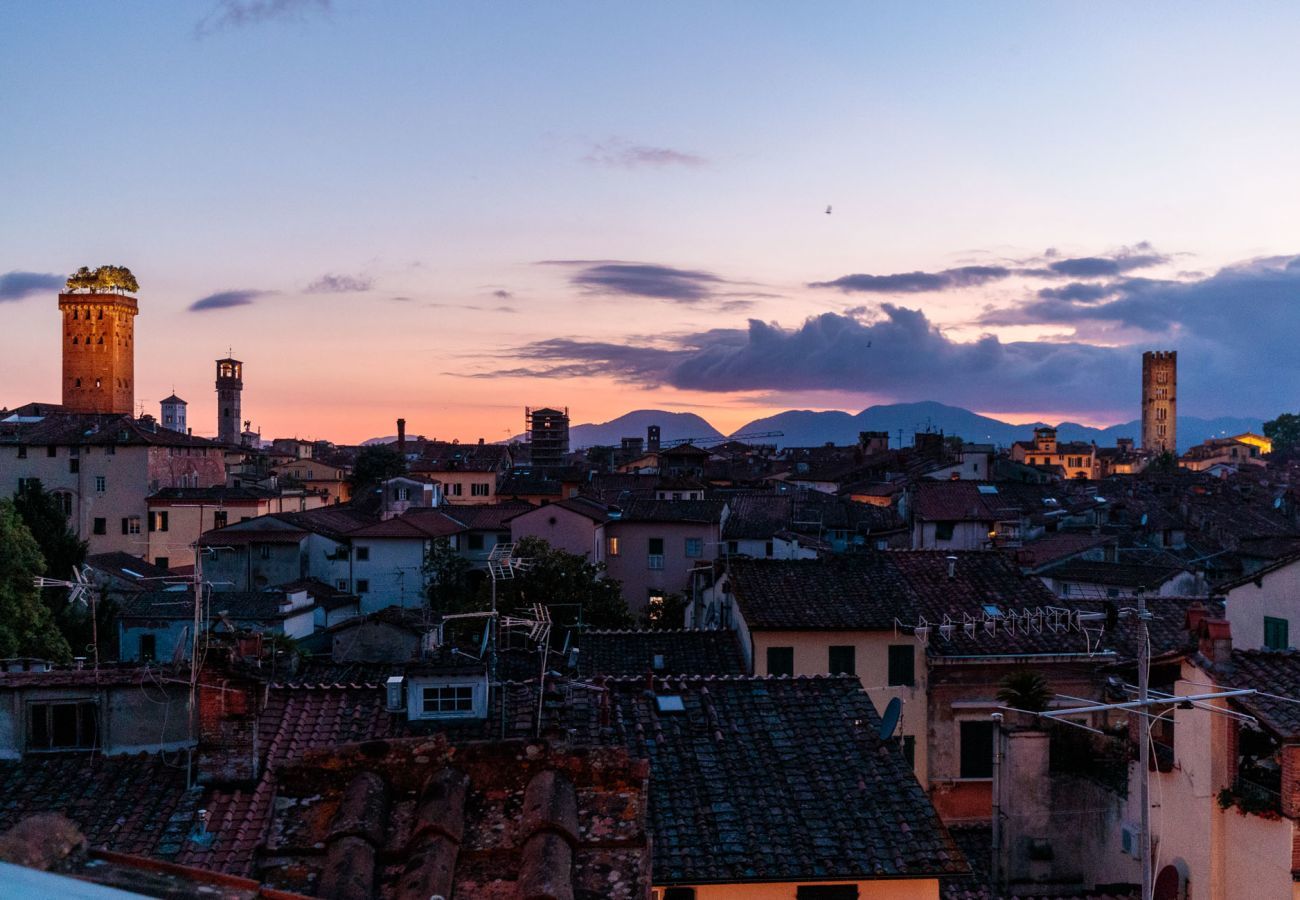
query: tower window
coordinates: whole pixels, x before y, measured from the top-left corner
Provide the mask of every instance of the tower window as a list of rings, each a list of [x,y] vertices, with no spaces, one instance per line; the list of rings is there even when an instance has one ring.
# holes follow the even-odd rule
[[[79,388],[82,386],[80,378],[76,378],[75,381],[75,387]]]
[[[73,339],[72,344],[74,345],[78,345],[79,341],[78,337],[74,336]]]
[[[97,342],[100,346],[104,343],[102,335],[100,335]]]
[[[95,381],[95,388],[101,388],[102,384],[102,380],[97,378]]]
[[[72,319],[74,320],[78,320],[79,316],[78,314],[78,310],[74,309]]]

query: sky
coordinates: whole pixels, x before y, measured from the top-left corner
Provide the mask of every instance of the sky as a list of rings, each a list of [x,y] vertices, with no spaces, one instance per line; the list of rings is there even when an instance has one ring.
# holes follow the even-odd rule
[[[0,5],[0,406],[59,399],[59,286],[80,265],[127,264],[139,279],[135,398],[150,413],[173,390],[187,400],[195,434],[215,433],[214,360],[230,351],[245,362],[244,414],[263,435],[355,441],[393,433],[395,417],[426,437],[498,440],[522,430],[524,405],[567,405],[575,421],[604,421],[638,407],[697,412],[725,432],[784,408],[859,410],[871,404],[934,399],[1004,418],[1108,424],[1137,418],[1141,350],[1178,349],[1182,414],[1271,416],[1296,408],[1300,377],[1292,352],[1300,326],[1300,54],[1300,9],[1290,5],[954,3],[452,3],[303,0],[52,2]]]

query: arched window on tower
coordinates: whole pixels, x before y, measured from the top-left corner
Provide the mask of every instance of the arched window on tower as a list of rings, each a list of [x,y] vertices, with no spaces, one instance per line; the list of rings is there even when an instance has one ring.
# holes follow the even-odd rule
[[[72,318],[73,320],[77,320],[79,318],[79,314],[78,310],[74,309]]]
[[[82,386],[81,379],[76,377],[75,382],[75,387],[79,388]]]
[[[78,337],[74,336],[72,342],[73,345],[78,345],[79,341]]]
[[[98,314],[97,318],[100,320],[104,319],[103,318],[103,310],[102,308],[98,310]]]
[[[98,344],[101,345],[104,343],[103,337],[101,334],[98,339]]]

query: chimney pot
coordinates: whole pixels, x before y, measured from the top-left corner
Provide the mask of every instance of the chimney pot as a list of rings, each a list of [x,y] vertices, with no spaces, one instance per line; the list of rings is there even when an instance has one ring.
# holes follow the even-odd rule
[[[1232,648],[1232,640],[1230,626],[1226,620],[1206,618],[1200,623],[1199,652],[1207,659],[1215,664],[1225,664],[1231,662]]]

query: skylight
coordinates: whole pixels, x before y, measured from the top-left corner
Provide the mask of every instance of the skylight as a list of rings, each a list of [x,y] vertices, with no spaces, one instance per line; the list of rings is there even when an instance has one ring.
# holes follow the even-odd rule
[[[1003,613],[999,606],[995,604],[984,604],[982,608],[985,614],[992,617],[1001,617]]]
[[[684,712],[684,704],[681,695],[657,695],[655,699],[658,711],[662,713],[679,712]]]
[[[992,485],[980,484],[982,485],[977,485],[977,489],[980,494],[990,495],[994,495],[998,494],[998,490],[996,486]]]

